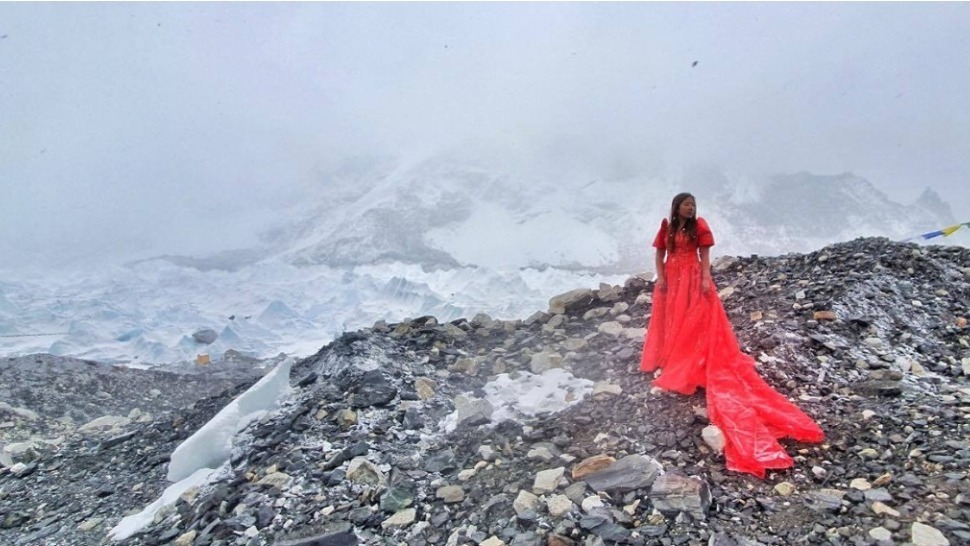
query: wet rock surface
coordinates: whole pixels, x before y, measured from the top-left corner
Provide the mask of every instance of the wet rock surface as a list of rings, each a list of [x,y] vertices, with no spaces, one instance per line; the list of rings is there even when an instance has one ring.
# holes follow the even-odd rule
[[[651,283],[633,277],[623,286],[573,291],[526,320],[500,321],[481,316],[440,325],[432,316],[348,333],[293,367],[293,396],[278,410],[251,424],[237,440],[227,475],[214,483],[188,491],[124,544],[262,545],[343,544],[407,545],[816,544],[849,545],[970,544],[970,382],[967,378],[970,250],[951,247],[920,247],[877,239],[859,239],[806,254],[719,260],[713,273],[742,347],[755,357],[766,380],[817,420],[828,436],[821,445],[785,444],[795,460],[795,468],[769,472],[766,480],[726,471],[722,454],[711,446],[702,392],[688,397],[651,390],[651,377],[638,372],[640,346],[650,307]],[[166,462],[175,448],[257,380],[253,378],[194,404],[148,420],[112,423],[117,434],[107,438],[75,434],[30,457],[15,456],[0,474],[0,544],[101,544],[122,517],[155,501],[166,487]],[[479,404],[497,373],[526,378],[536,365],[547,374],[565,371],[599,386],[562,411],[514,421],[498,419],[500,409]],[[25,396],[10,407],[41,413]]]

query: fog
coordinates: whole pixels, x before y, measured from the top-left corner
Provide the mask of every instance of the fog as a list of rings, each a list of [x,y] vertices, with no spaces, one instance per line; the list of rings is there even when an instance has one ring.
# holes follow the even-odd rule
[[[539,157],[562,142],[596,155],[627,156],[649,174],[675,177],[693,163],[710,163],[727,172],[757,175],[803,171],[824,174],[851,172],[867,178],[895,199],[908,203],[930,185],[948,200],[958,221],[970,221],[970,3],[601,4],[303,3],[1,3],[0,8],[0,255],[5,266],[82,264],[166,253],[195,253],[244,246],[274,220],[274,210],[296,200],[341,158],[357,154],[409,156],[455,147],[513,150],[522,158]]]

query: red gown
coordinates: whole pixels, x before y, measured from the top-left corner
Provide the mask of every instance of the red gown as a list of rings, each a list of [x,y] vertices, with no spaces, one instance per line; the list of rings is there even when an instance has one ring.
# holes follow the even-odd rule
[[[648,373],[661,368],[661,375],[652,383],[657,387],[689,395],[699,387],[705,388],[709,420],[723,432],[726,442],[724,452],[728,469],[753,474],[764,479],[766,469],[790,468],[794,462],[777,440],[786,437],[805,442],[821,442],[825,435],[813,420],[764,381],[755,370],[755,360],[742,352],[713,282],[705,295],[701,290],[701,267],[697,248],[714,245],[712,232],[703,218],[697,218],[697,240],[692,240],[683,232],[676,234],[675,248],[667,253],[665,267],[667,287],[662,291],[654,287],[652,309],[641,360],[641,370]],[[654,248],[666,250],[668,223],[665,218],[653,244]]]

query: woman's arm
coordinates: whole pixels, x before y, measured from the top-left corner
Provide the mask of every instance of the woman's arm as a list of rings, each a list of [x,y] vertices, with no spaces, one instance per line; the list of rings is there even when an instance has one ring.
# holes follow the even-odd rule
[[[711,280],[710,257],[710,247],[699,247],[699,252],[701,264],[701,287],[702,293],[706,294],[710,289],[712,283]]]
[[[657,277],[656,285],[661,290],[666,290],[666,284],[665,259],[666,252],[665,249],[657,248],[655,256],[655,265]]]

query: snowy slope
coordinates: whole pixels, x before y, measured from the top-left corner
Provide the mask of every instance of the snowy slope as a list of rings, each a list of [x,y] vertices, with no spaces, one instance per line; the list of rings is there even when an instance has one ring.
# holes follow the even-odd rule
[[[956,222],[948,206],[930,189],[914,204],[896,204],[867,180],[847,173],[833,176],[802,173],[769,177],[729,176],[710,168],[694,168],[677,177],[688,182],[680,183],[633,169],[572,168],[567,165],[522,166],[444,154],[409,163],[385,160],[356,164],[329,174],[300,210],[292,211],[293,222],[266,236],[266,253],[292,263],[343,266],[396,261],[438,268],[474,265],[494,268],[551,267],[624,273],[640,271],[650,260],[648,245],[675,192],[687,190],[698,196],[699,211],[714,227],[720,253],[773,255],[805,251],[861,236],[883,236],[898,240]]]
[[[720,238],[729,249],[765,255],[775,255],[790,252],[804,252],[835,242],[848,240],[862,236],[881,236],[899,240],[956,223],[949,207],[934,191],[927,189],[915,203],[908,205],[893,202],[868,181],[850,174],[827,176],[800,173],[792,175],[776,176],[746,190],[747,195],[741,196],[729,186],[715,195],[719,204],[713,213],[708,215],[721,234]],[[959,242],[960,237],[947,242]]]
[[[504,162],[485,166],[481,161],[444,154],[412,163],[379,162],[343,169],[325,176],[325,182],[302,209],[290,213],[296,221],[266,236],[268,252],[292,263],[342,266],[394,261],[417,263],[431,268],[476,265],[492,268],[525,267],[613,268],[641,246],[647,231],[642,219],[664,213],[671,191],[666,183],[641,177],[614,181],[583,172],[515,170]],[[626,259],[627,271],[635,262]]]

